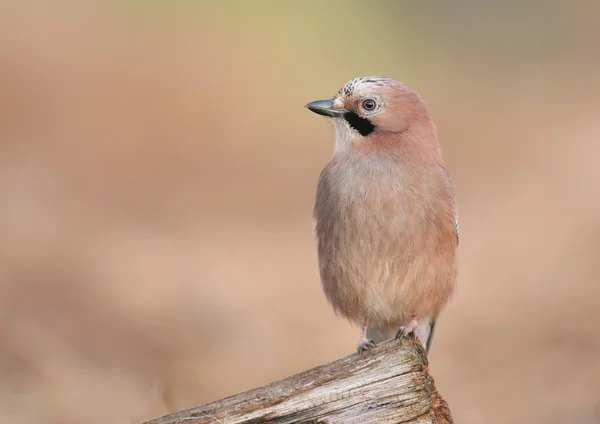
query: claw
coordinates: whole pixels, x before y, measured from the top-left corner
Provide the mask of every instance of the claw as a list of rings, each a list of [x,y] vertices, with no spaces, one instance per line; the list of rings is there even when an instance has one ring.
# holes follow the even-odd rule
[[[404,331],[404,327],[400,327],[395,336],[395,339],[398,340],[402,340],[404,337],[405,336]]]
[[[367,330],[368,324],[367,320],[365,319],[361,328],[360,336],[359,341],[357,346],[357,350],[359,354],[367,350],[371,350],[373,348],[377,345],[371,340],[366,337]]]
[[[357,352],[363,354],[361,353],[368,350],[370,351],[371,349],[376,347],[376,344],[372,341],[374,340],[367,339],[363,339],[365,340],[360,340],[357,346]]]
[[[415,337],[417,336],[418,328],[418,324],[417,320],[414,316],[413,318],[407,326],[401,326],[396,334],[395,339],[400,340],[409,335],[412,333]]]

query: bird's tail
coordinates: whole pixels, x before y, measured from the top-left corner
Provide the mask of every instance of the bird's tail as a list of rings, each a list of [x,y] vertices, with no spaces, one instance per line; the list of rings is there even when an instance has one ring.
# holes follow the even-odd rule
[[[436,320],[432,320],[429,325],[429,332],[425,345],[426,354],[428,355],[432,342],[434,334],[434,332],[436,324]]]

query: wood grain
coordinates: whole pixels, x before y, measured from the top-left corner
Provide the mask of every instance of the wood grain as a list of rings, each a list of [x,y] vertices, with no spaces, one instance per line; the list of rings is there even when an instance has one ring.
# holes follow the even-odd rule
[[[147,424],[248,424],[271,423],[283,424],[292,423],[332,423],[357,424],[374,423],[447,424],[453,422],[447,404],[437,392],[432,378],[429,374],[427,360],[421,344],[411,339],[401,341],[388,341],[369,352],[351,355],[258,388],[201,406],[171,414],[148,422]]]

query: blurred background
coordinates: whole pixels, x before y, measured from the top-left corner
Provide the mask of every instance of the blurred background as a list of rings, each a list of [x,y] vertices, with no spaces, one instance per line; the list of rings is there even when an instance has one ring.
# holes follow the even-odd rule
[[[431,370],[458,423],[600,423],[600,26],[600,4],[592,2],[518,1],[490,2],[305,1],[221,2],[172,0],[5,1],[0,2],[0,423],[134,423],[234,394],[353,353],[358,330],[332,312],[321,292],[312,232],[312,205],[318,175],[333,151],[333,130],[325,120],[303,109],[308,101],[331,96],[348,80],[359,75],[386,75],[407,83],[424,97],[438,127],[447,166],[456,187],[461,225],[461,267],[459,289],[440,318],[430,358]]]

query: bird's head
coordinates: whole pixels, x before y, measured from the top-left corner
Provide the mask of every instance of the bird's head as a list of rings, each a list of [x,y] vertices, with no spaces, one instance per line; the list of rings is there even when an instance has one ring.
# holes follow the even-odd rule
[[[431,130],[435,131],[424,102],[418,94],[402,83],[385,77],[360,77],[347,82],[333,98],[315,101],[305,105],[308,109],[331,120],[336,128],[336,147],[351,144],[357,141],[372,139],[382,136],[399,134],[411,129]]]

